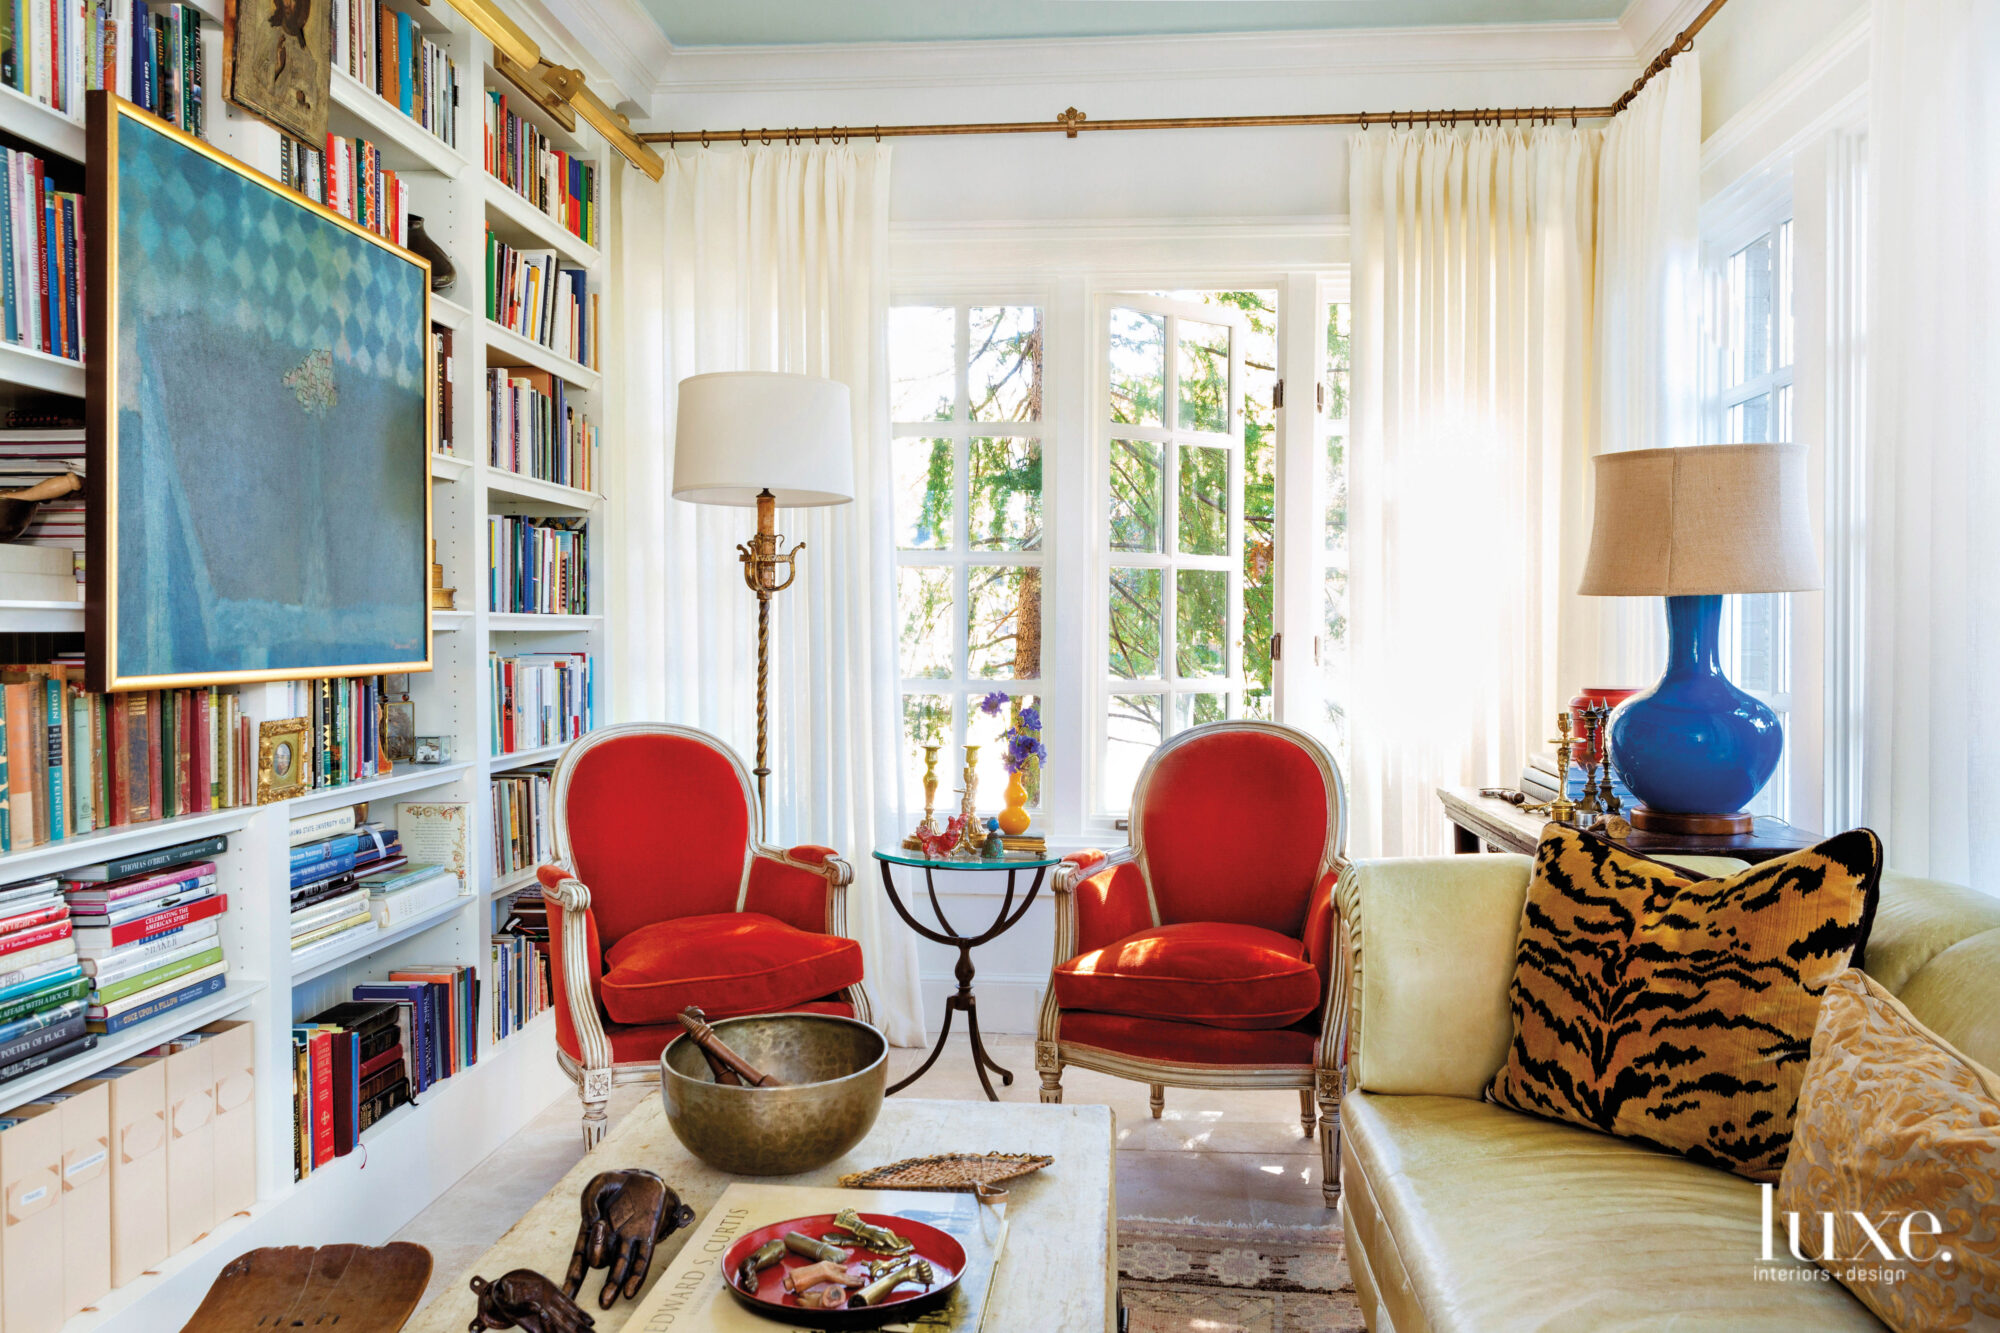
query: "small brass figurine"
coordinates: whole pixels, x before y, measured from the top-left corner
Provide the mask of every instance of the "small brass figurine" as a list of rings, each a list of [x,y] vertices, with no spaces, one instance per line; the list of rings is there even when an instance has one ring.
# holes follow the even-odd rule
[[[782,1239],[786,1249],[810,1259],[826,1262],[845,1263],[849,1257],[849,1251],[837,1245],[813,1238],[797,1231],[787,1232]]]
[[[961,805],[962,828],[959,843],[952,851],[976,856],[980,854],[982,839],[976,812],[976,794],[978,782],[976,759],[980,747],[966,744]]]
[[[922,1260],[910,1260],[891,1272],[872,1282],[853,1295],[851,1303],[863,1306],[876,1306],[884,1302],[898,1286],[909,1282],[929,1287],[934,1280],[934,1273],[929,1263]]]
[[[1612,769],[1609,753],[1608,724],[1613,708],[1609,703],[1599,703],[1590,706],[1587,711],[1592,720],[1595,751],[1602,766],[1601,799],[1603,810],[1608,817],[1622,815],[1622,804],[1613,784]]]
[[[468,1327],[470,1333],[519,1327],[527,1333],[585,1333],[595,1327],[594,1318],[582,1310],[548,1278],[529,1269],[514,1269],[490,1283],[480,1275],[470,1278],[470,1288],[477,1296],[477,1313]]]
[[[884,1255],[902,1255],[910,1253],[914,1248],[914,1244],[886,1228],[865,1222],[854,1208],[848,1208],[837,1214],[831,1222],[832,1226],[853,1236],[861,1246]]]
[[[771,1239],[746,1256],[735,1277],[739,1287],[754,1294],[758,1288],[760,1271],[781,1262],[788,1248],[782,1239]]]
[[[858,1287],[864,1285],[865,1280],[851,1275],[845,1265],[837,1262],[824,1260],[813,1264],[785,1270],[781,1278],[781,1284],[786,1291],[795,1294],[826,1283]]]
[[[600,1309],[609,1309],[621,1295],[629,1301],[636,1298],[647,1277],[654,1246],[677,1229],[691,1224],[695,1213],[655,1173],[637,1168],[600,1173],[587,1184],[580,1197],[582,1221],[562,1292],[565,1297],[575,1299],[590,1268],[610,1269],[598,1298]]]

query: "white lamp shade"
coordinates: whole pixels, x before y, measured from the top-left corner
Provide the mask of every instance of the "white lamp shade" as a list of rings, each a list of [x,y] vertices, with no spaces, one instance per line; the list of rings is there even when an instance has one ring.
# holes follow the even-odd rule
[[[756,372],[727,372],[692,376],[679,383],[673,486],[673,496],[693,503],[754,506],[761,490],[770,490],[781,507],[825,506],[851,502],[854,489],[850,392],[841,382],[795,374]]]

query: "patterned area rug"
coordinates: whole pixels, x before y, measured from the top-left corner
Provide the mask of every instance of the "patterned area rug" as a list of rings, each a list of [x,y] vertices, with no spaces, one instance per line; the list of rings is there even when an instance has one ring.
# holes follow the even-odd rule
[[[1339,1225],[1306,1230],[1119,1218],[1120,1291],[1130,1314],[1129,1333],[1361,1333],[1365,1328],[1349,1272]]]

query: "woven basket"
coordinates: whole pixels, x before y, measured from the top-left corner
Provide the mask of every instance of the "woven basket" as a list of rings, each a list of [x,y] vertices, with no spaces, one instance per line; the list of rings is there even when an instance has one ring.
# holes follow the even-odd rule
[[[845,1188],[894,1189],[936,1192],[973,1193],[984,1199],[1004,1198],[1006,1191],[995,1188],[999,1183],[1023,1177],[1053,1163],[1053,1157],[1026,1154],[944,1154],[907,1159],[840,1177],[839,1184]]]

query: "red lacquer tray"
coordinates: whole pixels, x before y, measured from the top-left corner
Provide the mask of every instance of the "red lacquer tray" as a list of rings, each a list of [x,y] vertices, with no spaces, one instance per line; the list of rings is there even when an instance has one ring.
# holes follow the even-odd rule
[[[915,1250],[901,1258],[919,1258],[931,1264],[934,1280],[927,1288],[908,1283],[897,1288],[880,1306],[831,1309],[801,1306],[794,1295],[783,1290],[781,1272],[807,1266],[815,1261],[788,1251],[779,1263],[761,1271],[756,1294],[744,1290],[735,1279],[745,1259],[764,1243],[794,1230],[816,1239],[827,1237],[851,1252],[850,1264],[895,1257],[841,1239],[832,1224],[834,1214],[811,1215],[768,1225],[743,1235],[727,1250],[722,1273],[732,1295],[747,1308],[767,1318],[805,1327],[832,1330],[872,1330],[886,1323],[908,1321],[945,1303],[956,1287],[967,1257],[960,1242],[944,1230],[897,1216],[864,1212],[859,1215],[864,1222],[887,1229],[913,1243]]]

